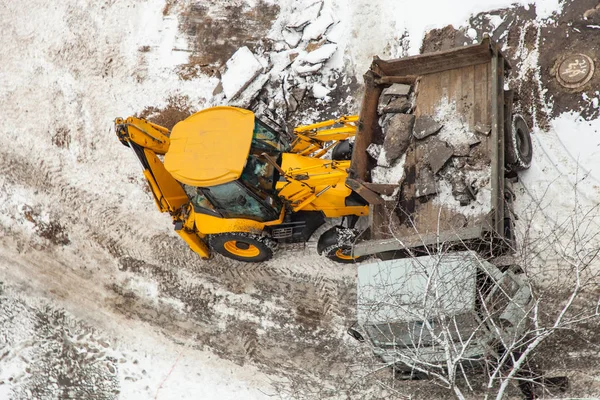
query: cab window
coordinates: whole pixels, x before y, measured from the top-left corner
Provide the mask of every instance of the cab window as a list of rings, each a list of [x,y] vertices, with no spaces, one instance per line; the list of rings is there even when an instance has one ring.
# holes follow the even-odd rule
[[[255,119],[255,124],[253,132],[252,149],[256,152],[266,152],[270,154],[284,152],[289,150],[289,144],[285,138],[281,135],[256,118]]]
[[[236,181],[214,186],[202,189],[209,201],[214,205],[218,212],[226,218],[240,218],[251,219],[263,222],[276,219],[278,216],[274,209],[267,207],[247,190],[240,182]]]

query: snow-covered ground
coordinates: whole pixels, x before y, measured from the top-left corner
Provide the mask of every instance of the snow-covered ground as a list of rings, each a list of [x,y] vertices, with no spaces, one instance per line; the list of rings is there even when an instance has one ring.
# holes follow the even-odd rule
[[[291,78],[290,88],[311,92],[303,101],[335,107],[334,89],[362,76],[375,54],[385,58],[417,53],[426,30],[451,24],[464,26],[472,14],[511,5],[511,0],[452,2],[434,1],[300,0],[296,1],[214,0],[202,6],[190,1],[153,0],[63,1],[31,0],[25,5],[10,0],[0,6],[3,33],[0,39],[0,104],[3,116],[0,138],[0,398],[242,399],[267,398],[276,393],[290,395],[288,371],[301,371],[327,388],[346,373],[354,345],[345,338],[344,327],[351,312],[355,267],[339,266],[317,256],[314,243],[293,247],[261,266],[240,265],[219,257],[209,261],[198,260],[173,233],[170,218],[158,213],[147,191],[135,157],[117,141],[112,130],[112,119],[138,113],[147,107],[165,107],[172,96],[184,96],[193,109],[225,101],[236,91],[224,84],[225,95],[218,93],[219,78],[204,71],[182,80],[179,67],[191,63],[195,49],[181,23],[187,9],[195,5],[215,22],[231,6],[251,12],[261,7],[279,7],[276,17],[263,29],[275,44],[254,53],[254,68],[273,79]],[[571,213],[575,203],[589,209],[600,200],[599,120],[584,121],[574,111],[550,120],[550,129],[534,131],[534,163],[521,179],[522,209],[533,202],[542,204],[543,217],[558,221]],[[535,5],[539,21],[563,10],[558,0],[538,0]],[[340,101],[350,110],[357,110],[360,101],[353,92]],[[519,69],[538,68],[535,51]],[[314,50],[308,45],[323,35],[329,42]],[[305,112],[306,123],[319,117],[317,112]],[[583,99],[598,108],[597,96]],[[321,380],[323,370],[331,373],[331,381]],[[312,392],[294,388],[298,397]],[[323,356],[339,347],[339,356]],[[239,91],[254,90],[255,82]],[[208,39],[226,42],[228,37]],[[490,19],[498,27],[503,21]]]

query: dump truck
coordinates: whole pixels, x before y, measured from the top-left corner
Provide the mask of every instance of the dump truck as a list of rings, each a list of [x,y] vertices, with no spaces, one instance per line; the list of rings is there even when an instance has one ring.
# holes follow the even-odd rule
[[[500,359],[507,350],[503,345],[517,340],[529,328],[528,315],[534,300],[526,276],[511,256],[515,248],[512,205],[514,196],[511,186],[518,172],[528,168],[532,160],[532,148],[529,130],[523,117],[513,113],[514,96],[512,90],[505,90],[505,77],[510,65],[498,48],[488,37],[480,43],[450,50],[394,60],[375,59],[365,77],[365,89],[347,184],[371,204],[368,222],[358,235],[352,237],[350,256],[358,261],[375,254],[381,261],[359,264],[357,285],[357,325],[349,328],[348,333],[360,341],[369,340],[373,353],[394,370],[396,378],[412,378],[446,371],[450,368],[464,368],[488,357]]]
[[[511,236],[508,209],[504,204],[510,200],[504,182],[505,176],[527,166],[531,145],[527,127],[522,119],[512,117],[511,91],[503,91],[503,74],[510,66],[488,38],[483,43],[448,52],[387,61],[376,59],[366,76],[366,88],[359,116],[347,116],[295,128],[291,140],[259,119],[252,111],[226,106],[213,107],[196,113],[175,125],[172,131],[143,119],[134,117],[115,119],[115,131],[120,141],[132,149],[141,164],[158,209],[171,215],[177,233],[203,258],[209,258],[213,251],[240,261],[259,262],[268,260],[279,242],[307,241],[326,218],[342,220],[326,231],[318,238],[317,252],[339,262],[350,263],[359,261],[372,254],[394,257],[407,249],[424,248],[442,239],[468,241],[491,238],[501,245]],[[373,182],[374,173],[387,174],[368,155],[369,146],[396,140],[397,132],[389,132],[385,139],[378,121],[412,118],[432,114],[442,93],[466,124],[471,136],[465,143],[460,143],[460,158],[453,149],[447,160],[435,159],[437,166],[432,171],[427,146],[438,136],[452,136],[451,125],[423,139],[416,139],[412,125],[403,133],[408,144],[403,164],[393,166],[403,174],[395,182],[381,183]],[[451,162],[459,158],[466,164],[477,158],[483,169],[488,169],[489,196],[478,200],[486,203],[481,213],[463,213],[436,201]],[[391,103],[380,109],[381,92],[393,90],[398,83],[408,87],[406,103],[390,111]],[[416,182],[422,178],[420,168],[428,173],[427,193],[415,195]],[[371,222],[366,230],[356,223],[361,216]],[[443,144],[447,154],[454,141]],[[470,187],[471,196],[481,188]]]

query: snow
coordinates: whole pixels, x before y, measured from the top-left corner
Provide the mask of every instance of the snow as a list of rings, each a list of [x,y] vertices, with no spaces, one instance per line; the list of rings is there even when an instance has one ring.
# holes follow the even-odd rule
[[[387,167],[377,166],[372,169],[371,174],[371,180],[373,183],[384,184],[400,184],[404,178],[404,167],[406,159],[406,153],[404,153],[396,163],[391,167]]]
[[[490,173],[490,168],[476,171],[471,170],[463,171],[465,175],[465,181],[473,184],[473,186],[478,188],[476,199],[468,205],[462,206],[459,201],[455,199],[452,193],[452,185],[444,179],[437,181],[437,187],[438,193],[432,200],[433,204],[444,207],[459,212],[467,217],[472,216],[476,217],[484,215],[491,211],[491,196]]]
[[[437,133],[437,137],[449,144],[454,148],[457,148],[466,143],[474,144],[480,141],[475,134],[469,131],[468,125],[461,114],[457,112],[455,102],[449,102],[447,98],[442,98],[435,111],[434,119],[438,122],[443,125],[441,130]]]
[[[237,50],[226,63],[227,69],[223,75],[221,80],[225,95],[228,99],[232,100],[242,92],[263,70],[263,66],[250,50],[248,47],[244,46]]]
[[[87,323],[99,338],[72,341],[83,355],[86,346],[109,341],[108,356],[124,360],[116,373],[121,399],[181,398],[232,399],[272,398],[272,382],[283,378],[262,372],[251,360],[242,366],[220,357],[193,336],[211,323],[189,317],[190,303],[164,292],[165,281],[121,271],[119,262],[128,258],[158,266],[169,266],[170,285],[196,288],[196,294],[213,293],[216,300],[205,308],[216,312],[219,330],[230,329],[229,318],[258,325],[257,334],[266,336],[288,322],[291,341],[297,326],[280,318],[293,313],[278,300],[288,292],[267,295],[251,285],[253,269],[217,259],[203,262],[180,245],[168,216],[158,213],[144,185],[137,160],[113,137],[112,118],[134,114],[148,106],[163,107],[171,95],[187,96],[194,110],[222,100],[211,95],[219,79],[202,75],[184,82],[175,74],[176,66],[188,63],[191,45],[180,31],[180,20],[173,14],[163,16],[164,0],[105,2],[69,0],[48,5],[47,0],[32,0],[25,8],[19,2],[5,2],[0,13],[5,26],[0,41],[0,55],[4,64],[0,73],[0,102],[4,116],[0,145],[0,274],[3,318],[9,312],[19,316],[10,327],[4,318],[1,335],[10,352],[0,369],[0,398],[9,398],[21,379],[27,381],[26,366],[35,364],[49,339],[35,338],[34,316],[52,310],[65,313],[69,325],[58,330],[59,335]],[[246,104],[271,77],[288,73],[295,84],[323,100],[327,99],[337,69],[352,68],[359,81],[374,56],[400,55],[398,35],[407,30],[410,38],[410,54],[418,52],[425,29],[448,25],[462,26],[472,13],[510,5],[512,0],[445,2],[310,0],[296,2],[280,1],[282,11],[269,34],[279,41],[276,54],[270,52],[271,70],[246,47],[241,47],[229,61],[222,80],[226,97]],[[565,113],[551,121],[551,131],[533,130],[534,159],[531,169],[520,175],[517,214],[526,215],[527,199],[541,207],[544,218],[558,220],[572,214],[575,204],[593,208],[600,200],[600,120],[585,121],[576,113]],[[354,280],[355,267],[342,268],[317,256],[314,239],[305,246],[287,249],[259,267],[282,280],[281,287],[288,288],[288,276],[299,276],[309,288],[329,281],[335,294],[341,282]],[[40,211],[40,222],[58,221],[66,227],[72,244],[52,247],[38,233],[36,224],[24,218],[25,205]],[[442,181],[435,200],[469,215],[482,213],[482,206],[490,204],[490,190],[480,189],[477,200],[467,207],[458,206],[449,186]],[[137,313],[150,306],[152,321],[120,313],[113,302],[125,300],[107,288],[118,285],[137,301]],[[403,157],[391,168],[376,167],[372,172],[373,183],[397,183],[404,178]],[[537,49],[519,54],[521,77],[529,70],[539,71]],[[538,18],[547,18],[564,7],[558,0],[535,1]],[[71,143],[63,148],[52,143],[52,137],[60,129],[68,129]],[[237,285],[236,274],[243,277],[247,286],[233,289],[215,282],[225,276]],[[307,41],[323,36],[330,42],[307,54]],[[444,125],[466,133],[462,120],[448,117]],[[337,314],[327,329],[344,332]],[[598,93],[584,100],[598,108]],[[468,178],[484,181],[488,176],[476,172]],[[153,322],[163,319],[172,324],[162,328]],[[289,58],[296,50],[300,61],[291,64]],[[174,256],[174,260],[162,258],[161,252]],[[286,23],[294,28],[282,32]],[[47,387],[57,386],[48,378]],[[344,74],[345,85],[352,79]],[[299,48],[285,52],[286,46]]]
[[[320,99],[324,99],[329,94],[331,90],[323,85],[319,83],[315,83],[312,88],[312,94],[314,98]]]

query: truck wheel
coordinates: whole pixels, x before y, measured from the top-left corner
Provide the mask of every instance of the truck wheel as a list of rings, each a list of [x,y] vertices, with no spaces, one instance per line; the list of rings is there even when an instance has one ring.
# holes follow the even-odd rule
[[[327,257],[334,261],[341,263],[350,263],[359,262],[367,258],[366,256],[352,256],[352,244],[358,233],[355,229],[350,229],[339,226],[335,226],[322,234],[319,238],[317,246],[318,253]]]
[[[269,237],[255,234],[240,232],[223,233],[209,236],[209,243],[211,248],[218,253],[226,257],[236,260],[246,262],[259,262],[266,261],[272,258],[273,254],[273,250],[277,247],[277,242]]]
[[[347,140],[343,140],[336,144],[332,151],[331,159],[337,161],[350,160],[352,156],[352,144]]]
[[[510,132],[510,136],[506,141],[505,163],[507,168],[513,171],[520,171],[528,169],[530,167],[532,159],[532,143],[529,129],[525,121],[522,116],[517,114],[513,117],[512,128]]]

